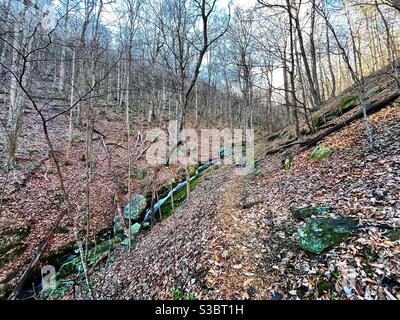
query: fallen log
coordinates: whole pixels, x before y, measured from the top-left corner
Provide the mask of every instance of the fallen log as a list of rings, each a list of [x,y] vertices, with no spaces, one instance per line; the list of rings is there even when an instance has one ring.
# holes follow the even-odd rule
[[[330,128],[336,125],[334,124],[336,123],[332,123],[328,124],[321,126],[318,127],[318,130],[322,130]]]
[[[316,145],[320,141],[324,138],[333,133],[341,129],[356,120],[363,118],[363,110],[360,110],[352,116],[345,120],[338,123],[332,127],[323,132],[314,138],[300,143],[302,147],[300,151],[304,151]],[[377,112],[400,97],[400,92],[396,92],[388,96],[384,99],[366,106],[366,111],[369,115]]]
[[[266,137],[266,141],[271,141],[278,137],[281,133],[281,130],[280,130],[276,132],[271,134]]]
[[[327,136],[341,129],[347,125],[363,117],[363,111],[361,110],[349,118],[343,121],[336,124],[327,124],[319,129],[328,129],[317,136],[311,139],[307,140],[299,140],[295,139],[277,147],[277,148],[271,150],[266,152],[267,156],[268,155],[274,154],[282,150],[286,149],[295,145],[299,145],[302,147],[300,151],[304,151],[314,146],[321,140]],[[380,110],[400,97],[400,92],[392,94],[384,99],[380,101],[373,103],[366,107],[367,114],[372,114]]]
[[[151,144],[155,142],[160,135],[160,134],[158,135],[150,141],[150,142],[141,152],[136,158],[136,160],[139,160],[142,156],[148,149],[151,145]]]
[[[101,132],[94,128],[93,127],[93,132],[99,135],[105,139],[107,139],[107,137]]]
[[[107,143],[104,144],[106,145],[114,146],[125,150],[129,150],[127,148],[117,143],[111,142]]]
[[[291,141],[288,141],[286,144],[278,146],[277,148],[271,150],[266,152],[267,156],[268,155],[274,154],[284,149],[286,149],[290,147],[295,145],[302,144],[303,142],[302,140],[300,141],[299,142],[297,138]]]

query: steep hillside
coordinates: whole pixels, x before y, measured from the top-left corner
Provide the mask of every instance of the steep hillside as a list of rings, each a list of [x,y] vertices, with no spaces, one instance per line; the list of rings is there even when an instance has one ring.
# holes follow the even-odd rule
[[[116,248],[106,266],[95,272],[97,298],[148,299],[175,298],[179,296],[212,299],[376,299],[389,299],[400,298],[400,269],[398,263],[400,255],[400,122],[400,111],[398,103],[387,107],[369,117],[376,142],[376,149],[372,153],[368,150],[363,123],[360,119],[322,140],[320,144],[330,148],[334,153],[322,160],[311,160],[310,155],[313,150],[298,152],[294,148],[292,166],[286,170],[282,167],[282,154],[261,154],[259,164],[252,175],[242,177],[234,175],[232,168],[222,166],[209,170],[195,189],[190,206],[182,205],[172,216],[137,238],[133,252],[120,254]],[[352,218],[359,224],[357,231],[342,241],[317,254],[303,250],[297,240],[299,230],[315,217]],[[320,213],[314,212],[304,221],[295,218],[290,208],[330,208]]]
[[[94,191],[90,203],[91,213],[90,234],[100,248],[91,263],[89,271],[96,299],[313,299],[389,299],[400,298],[400,270],[398,263],[400,252],[400,111],[395,80],[383,69],[366,80],[367,106],[373,105],[391,97],[390,103],[379,105],[368,118],[375,138],[375,150],[368,149],[363,119],[346,122],[360,112],[356,89],[350,88],[311,115],[315,131],[311,131],[305,121],[302,125],[303,138],[294,140],[294,125],[267,137],[257,132],[256,166],[252,174],[245,176],[235,175],[235,168],[227,165],[215,165],[204,172],[195,183],[189,204],[183,193],[174,213],[151,228],[141,230],[134,238],[131,252],[118,241],[107,242],[116,212],[115,196],[122,205],[127,202],[127,149],[122,116],[105,109],[96,116],[95,127],[102,129],[94,138],[96,174],[91,178],[89,188]],[[19,166],[12,175],[1,174],[5,184],[1,223],[9,228],[3,230],[6,239],[16,237],[18,245],[10,251],[5,241],[5,253],[1,261],[1,291],[4,296],[10,292],[63,207],[58,198],[58,183],[51,161],[41,140],[40,124],[28,109],[23,131],[31,131],[30,135],[22,136],[18,151]],[[76,270],[65,272],[75,245],[71,223],[64,216],[40,258],[41,264],[58,263],[65,274],[57,289],[45,298],[88,298],[80,288],[81,276],[70,278]],[[60,159],[73,204],[81,208],[85,205],[86,171],[84,155],[85,128],[76,128],[73,145],[71,161],[66,161],[65,133],[68,129],[62,119],[50,128]],[[163,168],[156,173],[140,156],[149,144],[139,137],[148,127],[139,121],[136,125],[137,139],[133,151],[134,163],[131,193],[150,194],[153,187],[163,192],[161,187],[184,178],[178,167]],[[322,222],[338,221],[328,219],[351,218],[358,227],[320,250],[312,247],[324,234]],[[20,297],[31,297],[36,294],[30,287],[39,280],[35,274],[26,280]],[[342,128],[329,134],[310,148],[307,143],[344,121]],[[86,228],[83,210],[76,218],[82,233]],[[307,241],[298,240],[306,232]],[[15,234],[7,234],[8,230],[16,230]]]

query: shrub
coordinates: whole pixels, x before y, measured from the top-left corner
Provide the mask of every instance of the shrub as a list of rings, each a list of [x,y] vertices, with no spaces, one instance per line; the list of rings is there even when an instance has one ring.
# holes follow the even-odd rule
[[[316,147],[312,153],[311,154],[311,158],[315,160],[322,160],[330,156],[333,152],[333,151],[331,148],[321,145],[317,147]]]

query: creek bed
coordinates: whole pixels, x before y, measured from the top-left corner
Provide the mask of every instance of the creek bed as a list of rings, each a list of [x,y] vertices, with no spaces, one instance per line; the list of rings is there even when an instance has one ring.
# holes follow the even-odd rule
[[[81,263],[79,252],[75,242],[73,242],[55,250],[43,259],[48,265],[52,265],[56,269],[57,287],[52,293],[53,297],[61,296],[72,288],[74,282],[70,279],[66,279],[67,277],[77,273],[79,271]],[[146,208],[142,222],[142,226],[148,226],[151,218],[151,213],[154,212],[155,219],[159,221],[170,216],[173,212],[186,198],[187,181],[185,180],[170,186],[165,186],[158,191],[162,198],[160,199],[151,207],[151,200],[148,199],[148,207]],[[99,232],[96,236],[96,241],[90,243],[88,250],[88,267],[92,266],[100,259],[107,254],[115,244],[124,244],[128,238],[114,234],[112,226]],[[17,298],[25,300],[29,299],[46,298],[41,294],[43,289],[42,282],[42,273],[40,267],[32,270],[31,274],[25,283]],[[211,160],[195,168],[190,177],[189,183],[191,191],[201,180],[205,171],[211,166],[215,164],[215,160]]]

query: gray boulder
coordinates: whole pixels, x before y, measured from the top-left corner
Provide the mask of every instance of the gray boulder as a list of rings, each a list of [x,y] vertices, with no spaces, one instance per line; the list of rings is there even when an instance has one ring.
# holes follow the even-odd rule
[[[135,194],[129,201],[125,206],[123,214],[126,219],[131,219],[135,221],[139,219],[141,215],[147,207],[147,203],[146,199],[143,195]]]

